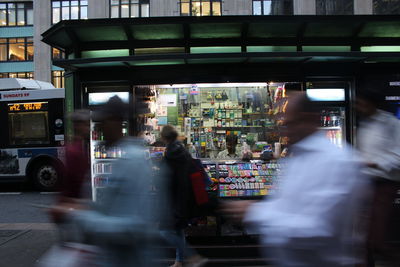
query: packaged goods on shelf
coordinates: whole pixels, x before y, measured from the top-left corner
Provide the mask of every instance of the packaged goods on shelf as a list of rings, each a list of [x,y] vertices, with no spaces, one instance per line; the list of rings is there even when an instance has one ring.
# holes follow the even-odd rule
[[[239,162],[232,163],[220,161],[215,163],[207,162],[203,163],[206,171],[213,181],[213,191],[218,191],[218,196],[222,198],[227,197],[241,197],[246,198],[259,197],[269,195],[270,191],[275,190],[276,188],[275,184],[278,179],[280,168],[280,164],[276,162],[259,162],[255,163]]]

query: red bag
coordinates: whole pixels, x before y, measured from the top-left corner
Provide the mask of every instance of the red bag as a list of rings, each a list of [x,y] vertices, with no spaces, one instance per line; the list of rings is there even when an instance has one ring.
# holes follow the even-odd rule
[[[197,205],[203,205],[209,202],[209,197],[206,188],[206,181],[204,176],[205,172],[203,167],[199,165],[196,161],[198,159],[193,159],[192,162],[194,172],[190,173],[190,178],[195,199]]]

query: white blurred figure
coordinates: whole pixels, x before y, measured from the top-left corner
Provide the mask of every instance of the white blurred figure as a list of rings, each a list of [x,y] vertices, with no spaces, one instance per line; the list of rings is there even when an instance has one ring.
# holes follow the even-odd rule
[[[287,132],[291,145],[290,149],[293,156],[286,160],[284,175],[277,194],[257,203],[253,202],[234,201],[225,205],[225,211],[229,214],[241,217],[248,227],[260,233],[262,242],[265,246],[264,251],[266,255],[275,259],[277,266],[305,266],[309,267],[352,266],[360,261],[354,251],[355,245],[363,239],[354,236],[353,227],[362,199],[366,192],[367,185],[366,180],[360,177],[360,166],[349,148],[345,147],[341,150],[335,146],[318,130],[319,120],[319,114],[314,103],[310,102],[303,93],[290,97],[286,120]]]
[[[372,198],[372,204],[370,218],[370,224],[368,236],[368,266],[373,266],[377,258],[384,261],[396,261],[393,256],[396,252],[389,245],[387,239],[390,220],[393,219],[393,202],[396,197],[396,193],[400,188],[400,121],[392,114],[377,108],[384,102],[384,95],[379,92],[367,88],[357,95],[356,108],[362,120],[358,129],[358,133],[357,146],[367,167],[362,171],[367,174],[373,185],[374,196]],[[400,264],[398,258],[396,264]]]

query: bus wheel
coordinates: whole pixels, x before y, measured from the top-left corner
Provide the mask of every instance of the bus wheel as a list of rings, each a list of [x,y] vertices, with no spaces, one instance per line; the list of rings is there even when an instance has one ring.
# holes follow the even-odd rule
[[[56,166],[50,162],[44,161],[46,162],[41,162],[34,167],[32,174],[33,181],[36,188],[43,191],[54,191],[57,187],[59,184],[61,179],[61,175],[60,172]]]

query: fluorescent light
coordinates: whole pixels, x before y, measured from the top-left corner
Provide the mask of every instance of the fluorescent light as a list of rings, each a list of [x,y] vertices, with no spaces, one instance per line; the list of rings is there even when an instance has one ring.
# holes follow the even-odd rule
[[[386,95],[385,100],[390,101],[399,101],[400,100],[400,96],[387,96]]]
[[[202,83],[196,84],[198,88],[221,88],[240,87],[267,87],[268,83],[262,82],[264,83]],[[192,84],[166,84],[162,85],[156,85],[157,88],[190,88],[194,85]]]
[[[330,89],[326,88],[328,89],[307,89],[306,94],[307,92],[307,95],[311,101],[344,101],[345,99],[345,90],[342,88],[334,88]]]
[[[111,97],[116,96],[120,97],[123,102],[125,103],[129,103],[129,92],[107,92],[103,93],[89,93],[89,105],[96,105],[105,104]]]
[[[361,48],[361,52],[400,52],[400,46],[364,46],[362,47]]]

